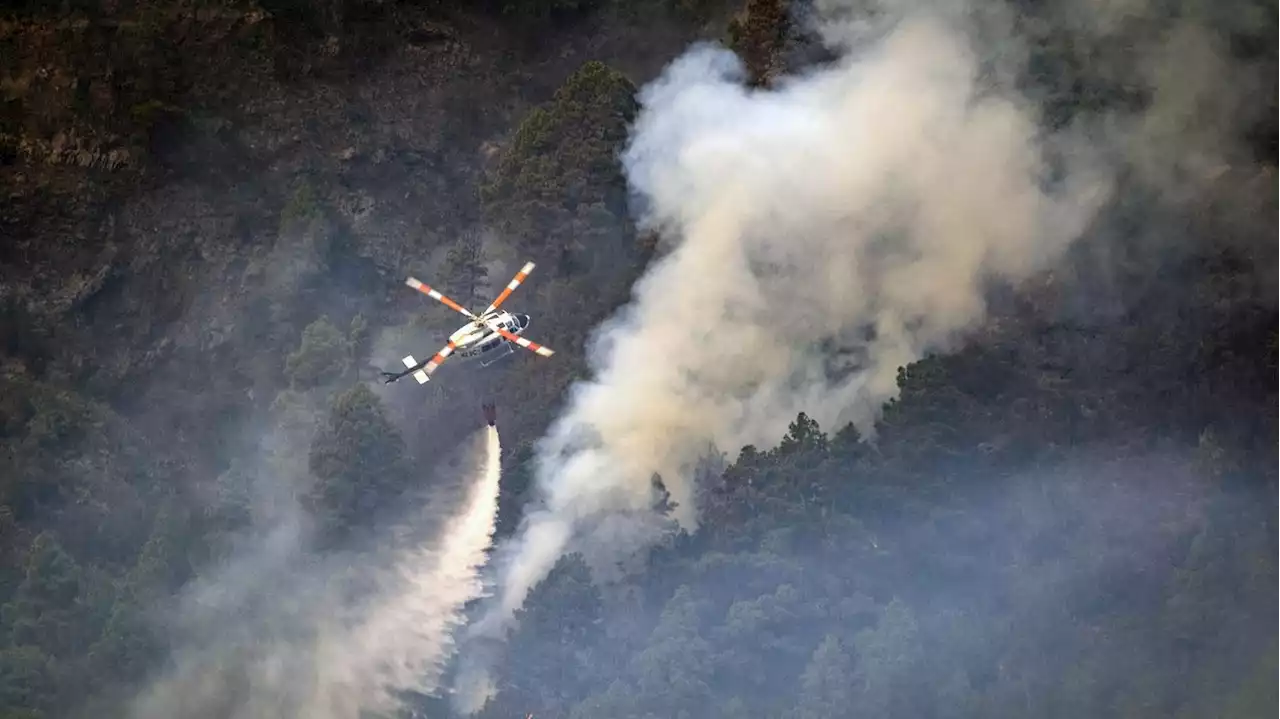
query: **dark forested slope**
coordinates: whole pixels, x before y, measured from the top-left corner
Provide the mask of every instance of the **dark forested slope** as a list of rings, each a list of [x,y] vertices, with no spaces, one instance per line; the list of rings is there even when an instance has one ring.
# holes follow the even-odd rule
[[[164,629],[141,614],[228,552],[239,532],[276,521],[290,494],[339,526],[367,505],[361,456],[377,456],[383,469],[450,447],[471,424],[441,418],[478,387],[459,374],[438,396],[416,394],[389,408],[365,389],[344,391],[376,365],[387,366],[451,322],[402,287],[407,271],[441,281],[459,295],[468,276],[484,300],[531,251],[543,268],[523,299],[569,362],[548,379],[516,366],[503,377],[505,426],[518,438],[522,405],[534,413],[523,424],[531,438],[573,371],[574,344],[622,295],[636,268],[617,168],[601,169],[625,134],[633,86],[618,71],[650,76],[692,36],[701,17],[655,3],[644,15],[571,3],[471,4],[354,2],[6,3],[0,11],[3,105],[0,115],[0,294],[3,365],[4,686],[0,707],[56,713],[138,679],[164,656]],[[513,221],[528,199],[545,199],[559,234],[519,241],[482,230],[508,205]],[[573,172],[590,197],[562,202],[547,194]],[[518,165],[551,160],[577,152],[542,178]],[[511,138],[526,110],[545,102],[542,118]],[[603,231],[609,233],[596,259],[575,257]],[[588,279],[588,263],[616,262],[608,278]],[[613,127],[592,146],[582,128],[608,121]],[[277,476],[275,495],[261,496],[262,476]],[[612,67],[582,63],[607,56]],[[389,419],[406,431],[407,449]]]
[[[776,2],[421,2],[200,1],[0,4],[0,579],[0,717],[58,717],[88,701],[128,697],[168,655],[170,596],[231,554],[241,538],[280,522],[295,495],[328,543],[354,541],[403,490],[409,466],[431,463],[475,426],[459,416],[481,393],[500,398],[507,447],[500,531],[515,527],[530,482],[527,456],[573,380],[584,375],[587,333],[618,306],[657,247],[631,225],[617,153],[637,109],[634,92],[695,37],[722,36],[740,50],[758,85],[822,53],[792,22],[803,7]],[[703,529],[654,551],[642,576],[599,587],[572,556],[531,597],[506,656],[502,689],[484,716],[727,717],[945,716],[1260,716],[1275,705],[1276,467],[1275,111],[1273,83],[1237,133],[1249,155],[1192,198],[1158,193],[1137,165],[1106,226],[1118,233],[1078,247],[1069,265],[993,301],[993,318],[963,351],[904,367],[874,443],[800,417],[777,448],[732,448],[705,482]],[[428,388],[369,389],[370,368],[434,346],[456,320],[402,287],[405,273],[434,278],[459,300],[483,303],[527,257],[540,264],[519,302],[556,361],[516,360],[481,378],[460,370]],[[1008,3],[1021,9],[1036,50],[1026,81],[1047,97],[1048,123],[1064,123],[1083,105],[1161,102],[1115,80],[1117,48],[1082,42],[1047,3]],[[1211,18],[1236,59],[1275,66],[1275,5],[1265,2]],[[1147,251],[1154,236],[1177,238],[1157,258]]]

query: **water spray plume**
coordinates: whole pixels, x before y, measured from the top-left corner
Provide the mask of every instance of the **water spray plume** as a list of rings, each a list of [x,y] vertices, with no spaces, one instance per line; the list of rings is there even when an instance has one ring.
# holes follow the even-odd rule
[[[535,475],[543,506],[531,510],[517,535],[499,554],[499,595],[470,633],[479,643],[504,636],[528,594],[565,552],[581,549],[595,568],[632,555],[662,530],[659,516],[620,532],[602,517],[643,514],[655,501],[652,478],[657,473],[676,504],[674,517],[691,532],[698,522],[693,469],[710,444],[725,450],[774,443],[801,410],[828,428],[850,422],[869,432],[881,406],[896,393],[897,370],[931,350],[943,350],[983,319],[985,286],[992,280],[1017,281],[1051,265],[1084,230],[1110,192],[1109,178],[1097,154],[1068,134],[1043,135],[1029,102],[988,83],[965,36],[948,23],[926,14],[903,19],[879,42],[807,76],[784,79],[773,91],[749,90],[738,58],[716,46],[695,46],[641,92],[642,109],[622,161],[641,208],[640,225],[661,230],[670,249],[636,285],[632,302],[598,330],[590,359],[594,377],[571,388],[570,402],[539,447]],[[488,668],[474,660],[460,679],[456,708],[473,713],[487,702]]]
[[[463,608],[469,602],[482,596],[483,588],[479,574],[486,561],[496,524],[500,478],[500,442],[497,427],[489,426],[484,429],[484,458],[478,478],[471,486],[462,512],[444,526],[438,547],[410,552],[397,565],[404,590],[372,608],[369,620],[349,636],[322,648],[330,660],[321,663],[340,665],[353,656],[363,659],[346,681],[332,684],[321,706],[336,706],[343,695],[357,697],[360,703],[344,716],[357,717],[359,709],[388,713],[400,707],[393,690],[435,691],[444,667],[454,651],[453,630],[464,621]]]
[[[136,719],[183,716],[199,719],[253,719],[284,716],[311,717],[315,719],[357,719],[365,712],[394,713],[401,705],[397,692],[431,693],[438,688],[442,671],[454,652],[453,631],[463,620],[463,607],[484,594],[480,576],[495,529],[500,478],[500,442],[496,427],[484,427],[478,465],[455,515],[443,524],[438,537],[392,556],[388,569],[358,566],[348,570],[323,561],[300,575],[291,575],[280,562],[273,563],[280,575],[263,617],[246,607],[247,617],[223,616],[223,631],[207,644],[177,655],[174,667],[139,696],[131,714]],[[345,599],[335,586],[357,586],[366,593],[362,600]],[[358,582],[344,583],[343,571],[355,571]],[[419,521],[432,508],[425,506],[412,517]],[[293,556],[290,564],[305,564],[305,557]]]

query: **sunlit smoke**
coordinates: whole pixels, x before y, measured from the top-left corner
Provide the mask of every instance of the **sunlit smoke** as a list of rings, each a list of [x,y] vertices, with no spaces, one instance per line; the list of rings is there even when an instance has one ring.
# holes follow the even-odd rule
[[[343,666],[354,657],[360,658],[344,681],[331,684],[320,708],[338,705],[342,696],[359,697],[358,707],[383,712],[398,709],[399,701],[391,690],[435,691],[442,671],[454,648],[452,632],[463,620],[464,604],[480,597],[483,589],[479,573],[486,561],[495,528],[500,480],[500,442],[496,427],[486,427],[484,459],[478,480],[474,482],[462,513],[444,526],[440,545],[432,551],[413,550],[396,565],[404,584],[404,590],[375,606],[368,621],[349,636],[326,644],[317,655],[323,665]]]
[[[624,543],[583,531],[589,521],[611,513],[643,511],[654,501],[651,478],[658,474],[676,504],[675,517],[687,530],[698,526],[691,471],[709,444],[726,449],[775,442],[800,410],[829,427],[852,422],[868,432],[881,405],[895,394],[897,370],[931,350],[943,349],[985,317],[984,291],[991,280],[1017,281],[1051,265],[1086,227],[1111,188],[1104,168],[1073,135],[1043,136],[1033,107],[1010,90],[983,83],[979,62],[962,32],[930,14],[902,20],[887,36],[827,69],[787,80],[771,91],[748,90],[737,57],[713,46],[695,46],[641,93],[642,110],[622,162],[642,208],[641,225],[663,231],[671,250],[636,284],[633,302],[599,330],[592,358],[594,378],[573,388],[569,405],[540,446],[536,471],[545,506],[531,512],[502,560],[499,598],[472,634],[499,637],[531,589],[575,541],[621,556],[644,545],[644,532],[633,532]],[[458,708],[475,712],[488,697],[460,691]],[[492,684],[477,676],[462,676],[467,688]]]
[[[207,609],[223,587],[249,593],[216,612],[220,633],[203,637],[209,643],[176,652],[170,670],[138,697],[131,714],[138,719],[173,716],[244,719],[300,715],[320,719],[355,719],[366,711],[391,712],[399,707],[399,691],[432,692],[437,688],[442,670],[455,650],[451,632],[462,621],[464,604],[483,595],[479,572],[486,561],[495,526],[500,475],[500,447],[497,429],[488,427],[478,452],[480,460],[457,513],[442,525],[437,539],[402,549],[387,562],[365,558],[366,566],[350,566],[351,554],[334,559],[308,555],[293,538],[271,543],[281,551],[238,562],[212,580],[202,583],[198,599]],[[433,510],[423,504],[406,523],[388,527],[388,534],[414,532],[410,524]],[[284,536],[296,538],[298,532],[281,530]],[[264,578],[264,567],[274,578]]]
[[[641,92],[641,110],[622,160],[643,228],[661,232],[665,253],[636,284],[632,302],[596,331],[590,351],[592,378],[572,387],[568,405],[539,447],[535,477],[541,505],[529,508],[519,532],[498,554],[498,595],[468,634],[477,649],[465,651],[454,704],[467,713],[482,707],[495,686],[485,654],[512,627],[515,612],[566,551],[580,551],[595,570],[637,554],[666,529],[653,511],[655,474],[677,505],[672,516],[689,532],[699,526],[694,467],[710,446],[730,453],[748,444],[771,447],[801,410],[831,430],[852,422],[867,437],[883,405],[897,393],[897,371],[931,351],[952,350],[986,319],[989,287],[1016,283],[1057,267],[1076,240],[1089,233],[1106,203],[1125,203],[1112,193],[1118,170],[1171,208],[1196,195],[1235,198],[1250,178],[1220,181],[1230,164],[1248,156],[1237,138],[1256,112],[1245,112],[1249,90],[1274,93],[1272,75],[1236,72],[1197,5],[1077,0],[1054,12],[1096,53],[1080,52],[1110,87],[1148,91],[1146,106],[1061,110],[1061,89],[1024,81],[1039,42],[1049,42],[1043,19],[1021,22],[1008,5],[911,0],[819,0],[816,29],[840,60],[802,75],[781,78],[768,90],[748,89],[739,59],[711,45],[695,46]],[[1153,229],[1139,230],[1149,251],[1163,252],[1177,240]],[[604,518],[627,517],[624,533]]]

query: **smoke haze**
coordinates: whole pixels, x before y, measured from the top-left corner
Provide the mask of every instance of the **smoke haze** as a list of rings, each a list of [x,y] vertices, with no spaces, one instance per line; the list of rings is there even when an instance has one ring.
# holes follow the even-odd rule
[[[307,553],[297,524],[283,523],[266,541],[257,542],[226,569],[194,587],[181,614],[189,622],[198,616],[207,629],[190,637],[186,651],[176,651],[170,670],[136,700],[131,714],[138,719],[175,716],[244,718],[302,716],[324,719],[354,719],[363,711],[391,711],[399,707],[398,691],[433,692],[454,647],[449,633],[461,621],[463,605],[481,596],[480,572],[494,532],[500,476],[500,445],[496,428],[488,427],[470,453],[477,459],[455,515],[443,522],[431,521],[436,509],[420,497],[420,507],[385,533],[382,546],[403,546],[389,557],[323,556]],[[423,539],[421,525],[438,525],[436,540]]]
[[[984,293],[992,283],[1015,283],[1054,266],[1110,200],[1117,166],[1103,158],[1118,151],[1167,190],[1200,180],[1225,150],[1216,139],[1230,130],[1209,116],[1189,123],[1183,110],[1212,90],[1226,63],[1204,64],[1181,95],[1167,90],[1137,119],[1079,116],[1054,133],[1043,130],[1042,109],[1026,88],[1020,93],[1011,81],[1027,58],[1028,38],[1010,34],[1011,20],[994,12],[962,20],[958,7],[934,12],[930,3],[819,3],[823,39],[845,52],[831,67],[782,80],[765,92],[746,88],[743,67],[734,55],[713,45],[694,46],[641,92],[642,110],[622,159],[643,228],[660,230],[669,250],[636,285],[632,302],[597,331],[590,356],[594,377],[573,387],[567,408],[540,444],[535,466],[542,505],[529,509],[518,534],[499,554],[499,594],[470,632],[477,646],[504,635],[528,593],[567,551],[581,550],[598,572],[642,549],[664,529],[662,518],[648,511],[655,500],[652,477],[658,474],[676,506],[673,516],[688,531],[699,524],[692,470],[710,446],[732,452],[747,444],[771,445],[801,410],[828,428],[851,423],[868,435],[880,409],[897,392],[896,371],[929,352],[950,349],[985,317]],[[1158,64],[1180,46],[1195,58],[1216,57],[1188,20],[1160,40],[1149,61],[1132,70],[1166,86],[1174,73]],[[494,684],[478,648],[459,676],[456,707],[474,713],[488,700]],[[1131,26],[1099,13],[1089,31],[1102,36]],[[1093,3],[1075,3],[1068,10],[1093,16]],[[1185,138],[1189,149],[1180,155],[1169,154]]]
[[[451,632],[463,622],[462,608],[469,602],[480,597],[483,588],[478,574],[486,561],[495,528],[501,472],[501,449],[497,428],[489,426],[484,431],[481,466],[460,514],[444,525],[438,547],[431,551],[421,549],[409,552],[396,566],[403,585],[402,591],[377,604],[367,620],[351,637],[329,644],[325,653],[339,666],[354,655],[361,661],[345,684],[351,695],[365,699],[360,706],[377,711],[391,711],[400,705],[389,689],[429,692],[437,689],[442,670],[455,649]]]

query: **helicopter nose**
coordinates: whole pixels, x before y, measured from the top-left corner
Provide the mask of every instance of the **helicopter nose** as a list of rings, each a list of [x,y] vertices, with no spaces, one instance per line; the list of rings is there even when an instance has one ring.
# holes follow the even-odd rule
[[[530,323],[530,317],[526,314],[518,314],[517,319],[519,323],[521,328],[527,328]]]

